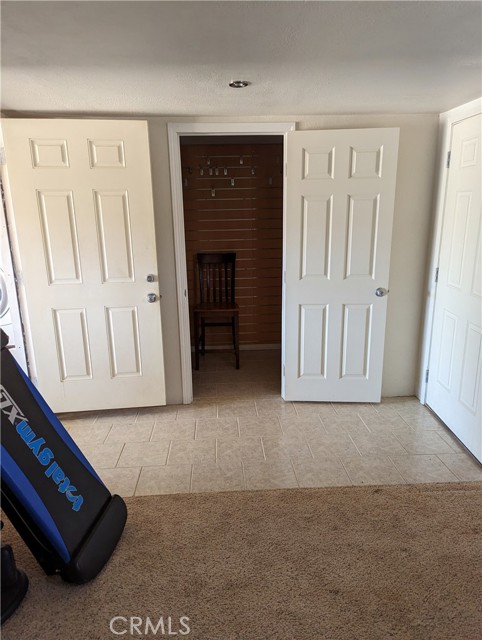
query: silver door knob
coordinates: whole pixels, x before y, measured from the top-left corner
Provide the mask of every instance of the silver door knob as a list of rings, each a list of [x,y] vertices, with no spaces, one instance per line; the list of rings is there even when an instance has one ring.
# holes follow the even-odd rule
[[[157,295],[154,293],[151,293],[147,294],[147,300],[149,303],[153,303],[157,301]]]
[[[148,274],[146,277],[146,281],[151,283],[155,281],[155,275],[153,274]]]
[[[388,294],[389,291],[387,289],[380,287],[376,289],[375,294],[378,297],[383,297]]]

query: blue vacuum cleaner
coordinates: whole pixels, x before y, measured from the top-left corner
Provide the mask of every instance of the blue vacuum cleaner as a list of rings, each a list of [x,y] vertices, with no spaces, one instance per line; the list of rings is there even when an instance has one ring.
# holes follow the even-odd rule
[[[66,581],[78,584],[84,583],[94,578],[110,558],[125,526],[127,511],[125,503],[120,496],[111,494],[68,433],[8,350],[8,336],[1,330],[1,375],[0,398],[1,420],[1,487],[2,509],[25,542],[47,575],[58,574]],[[16,570],[19,574],[19,589],[26,593],[25,581],[13,564],[7,582],[14,591]],[[4,613],[2,583],[2,623]]]

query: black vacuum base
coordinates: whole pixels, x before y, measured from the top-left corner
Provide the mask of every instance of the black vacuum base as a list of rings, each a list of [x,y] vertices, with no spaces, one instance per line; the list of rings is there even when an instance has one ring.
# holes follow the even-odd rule
[[[3,545],[1,548],[1,559],[2,563],[1,572],[2,583],[1,588],[1,622],[2,624],[13,614],[20,604],[27,593],[28,587],[28,579],[25,573],[16,567],[14,556],[10,545]]]

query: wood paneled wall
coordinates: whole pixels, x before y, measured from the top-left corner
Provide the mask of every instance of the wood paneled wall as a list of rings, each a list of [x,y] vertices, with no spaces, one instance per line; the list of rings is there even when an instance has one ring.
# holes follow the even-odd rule
[[[235,251],[237,255],[236,270],[236,300],[240,307],[240,343],[245,345],[268,344],[281,344],[282,218],[283,186],[283,143],[253,144],[187,144],[181,146],[186,248],[190,307],[196,299],[194,266],[195,254],[201,251]],[[206,346],[231,344],[230,328],[216,328],[207,333]]]

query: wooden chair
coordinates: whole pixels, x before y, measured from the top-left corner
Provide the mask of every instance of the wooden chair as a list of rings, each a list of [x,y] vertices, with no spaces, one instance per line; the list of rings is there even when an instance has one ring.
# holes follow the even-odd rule
[[[206,327],[219,326],[231,326],[233,344],[236,361],[236,369],[239,369],[239,307],[235,301],[235,269],[236,253],[196,253],[195,271],[198,281],[199,301],[193,308],[194,324],[195,360],[195,369],[199,370],[199,351],[203,356],[205,352],[205,339]]]

